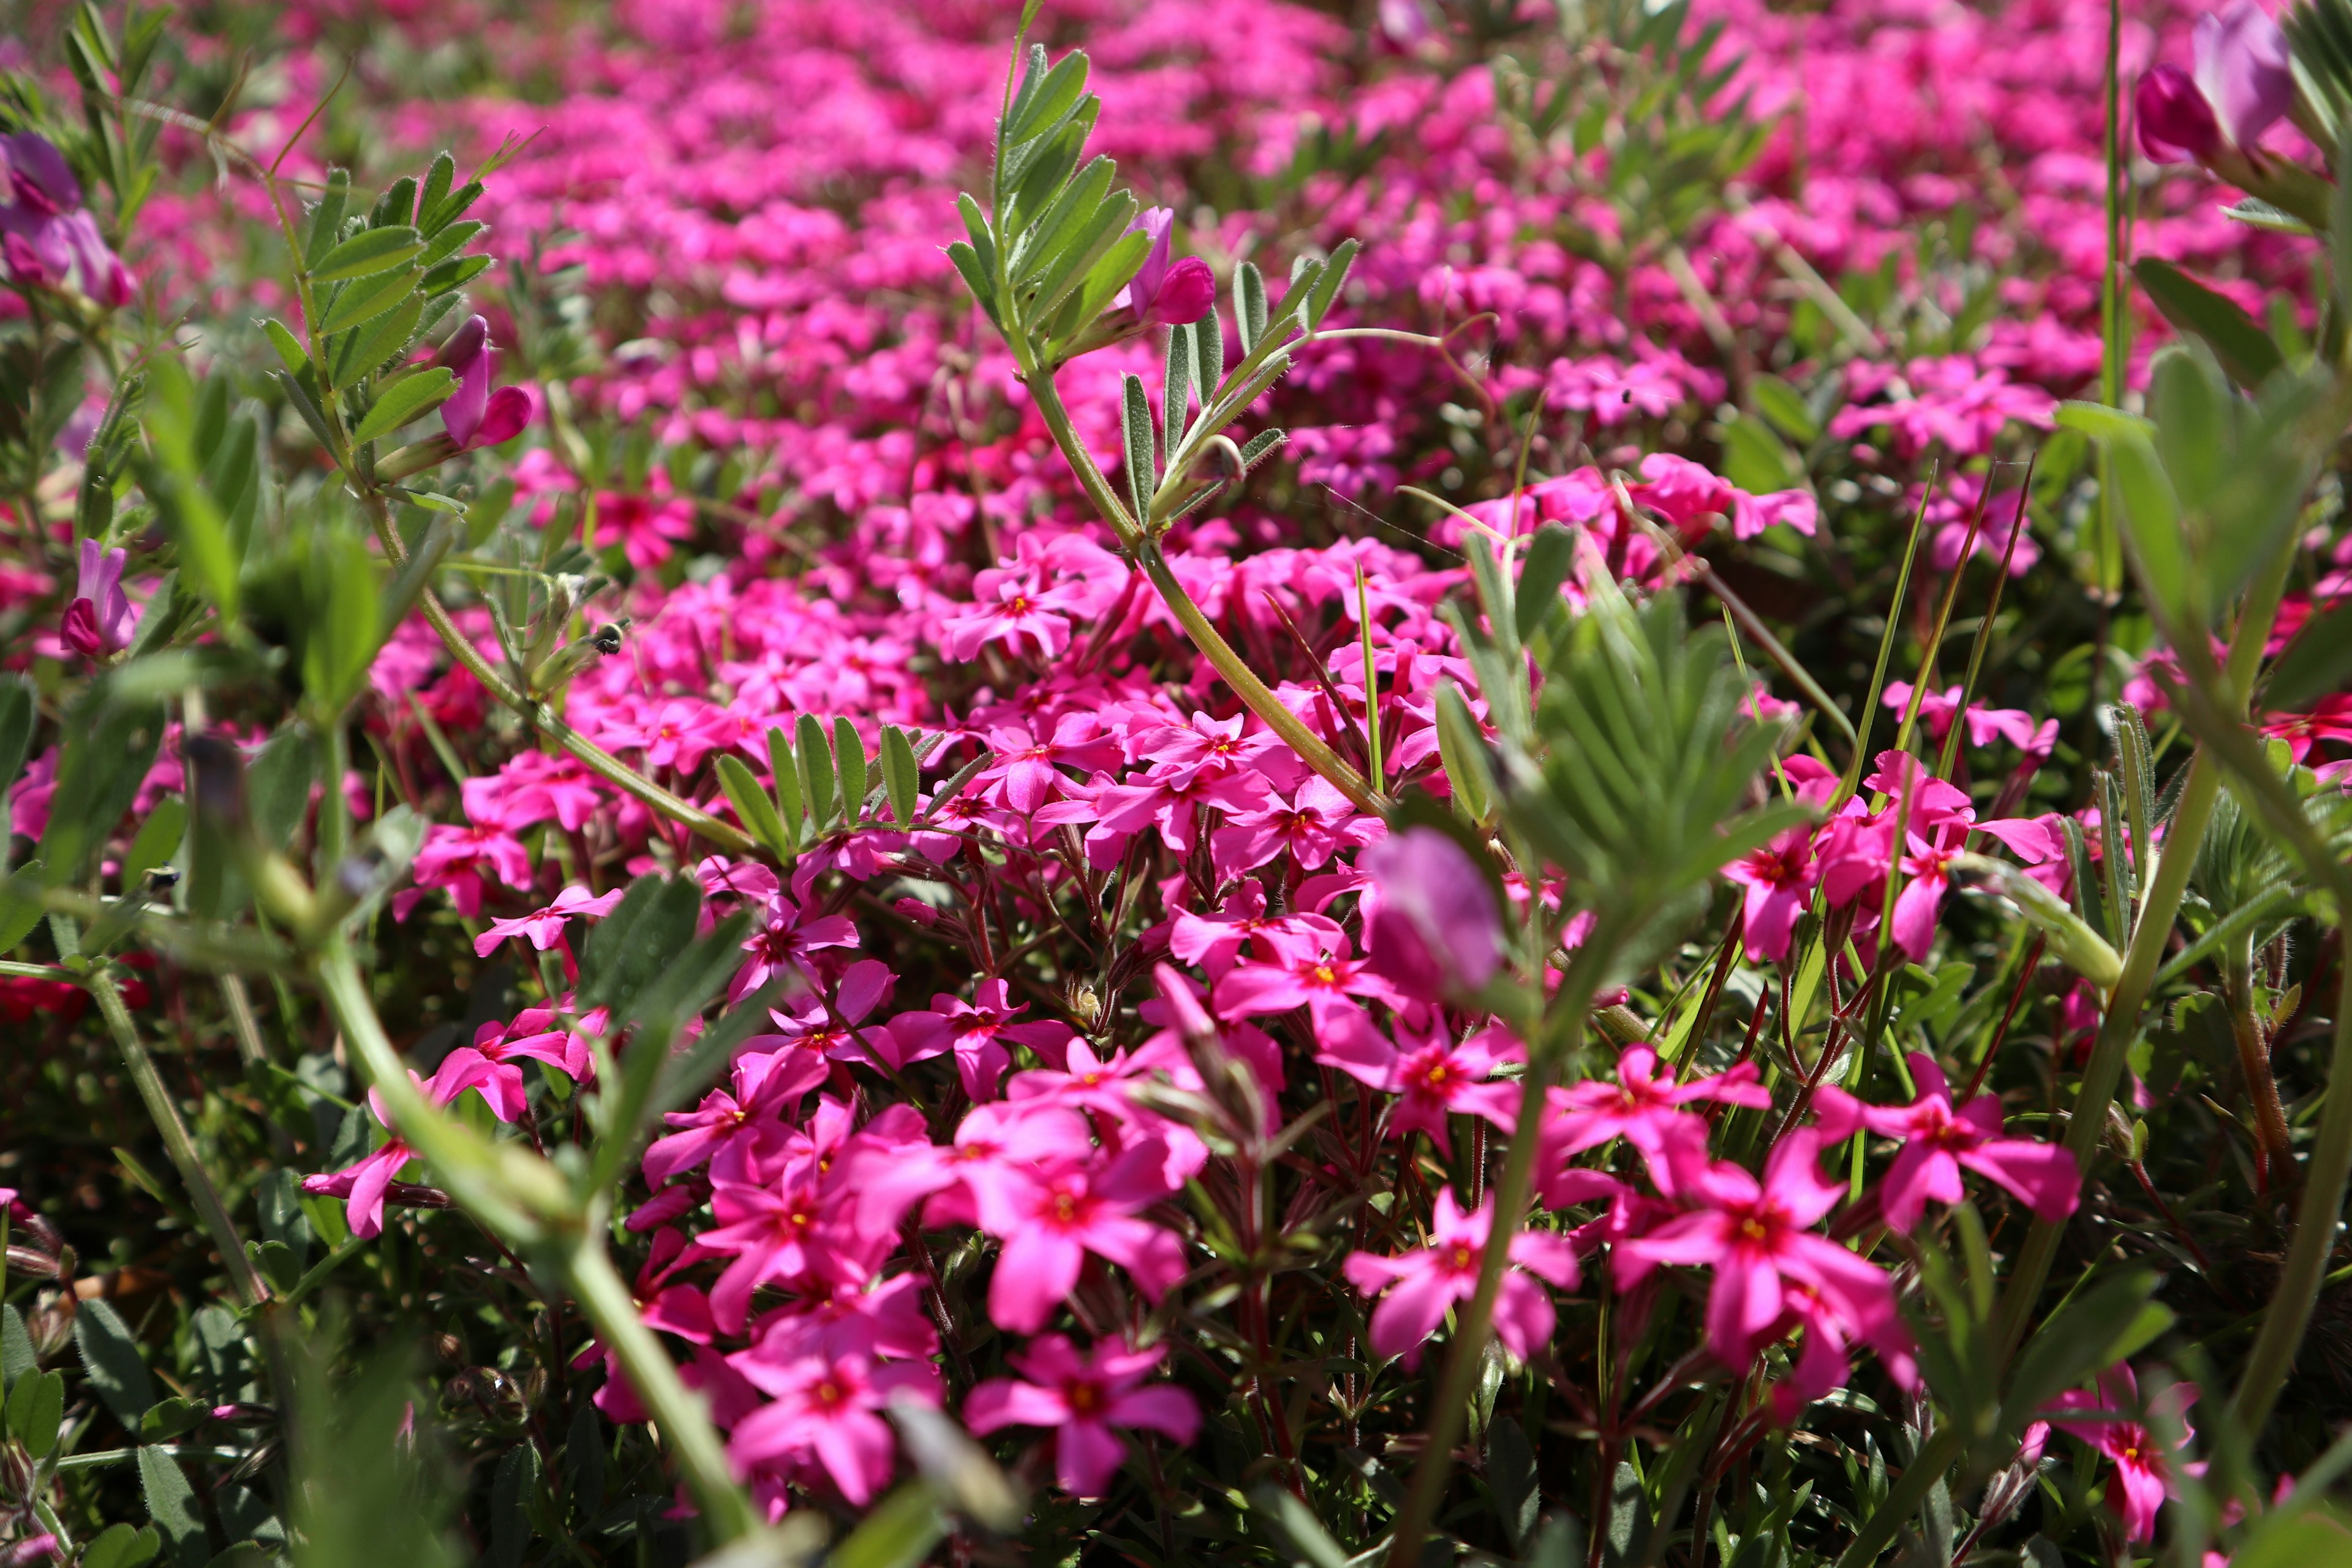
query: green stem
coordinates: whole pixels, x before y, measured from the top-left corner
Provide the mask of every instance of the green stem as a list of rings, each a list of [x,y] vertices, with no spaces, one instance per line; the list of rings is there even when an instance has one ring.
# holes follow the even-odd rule
[[[263,1303],[268,1293],[245,1248],[234,1221],[197,1153],[190,1135],[110,975],[101,966],[82,978],[82,984],[96,1001],[134,1082],[196,1207],[200,1218],[221,1254],[240,1307],[250,1309]]]
[[[2195,753],[2126,954],[2123,973],[2111,994],[2069,1121],[2065,1144],[2084,1175],[2105,1131],[2107,1110],[2116,1089],[2128,1050],[2139,1033],[2142,1012],[2173,929],[2193,860],[2205,835],[2219,792],[2219,768],[2207,747]],[[2036,1220],[2031,1227],[2005,1293],[2000,1321],[2000,1342],[2004,1361],[2016,1349],[2053,1260],[2066,1222]]]
[[[2328,1080],[2331,1088],[2310,1162],[2286,1261],[2233,1399],[2232,1410],[2242,1432],[2258,1433],[2267,1420],[2306,1331],[2338,1227],[2348,1180],[2352,1180],[2352,955],[2339,959],[2339,992]]]
[[[1519,1110],[1503,1170],[1494,1188],[1494,1212],[1475,1294],[1456,1319],[1452,1344],[1429,1419],[1425,1443],[1395,1525],[1387,1559],[1388,1568],[1414,1568],[1434,1521],[1451,1468],[1453,1448],[1461,1433],[1468,1397],[1483,1363],[1500,1287],[1508,1264],[1510,1245],[1524,1219],[1540,1143],[1540,1122],[1561,1061],[1581,1038],[1596,987],[1613,951],[1597,933],[1580,950],[1561,980],[1556,1006],[1522,1079]]]
[[[1389,804],[1383,795],[1289,710],[1224,640],[1168,567],[1154,541],[1148,539],[1115,496],[1107,479],[1078,439],[1049,374],[1033,369],[1024,378],[1049,430],[1089,500],[1130,552],[1187,636],[1244,702],[1307,763],[1360,810],[1382,814]]]
[[[626,1287],[602,1247],[598,1206],[583,1211],[569,1185],[551,1164],[516,1145],[485,1141],[430,1105],[410,1079],[408,1070],[383,1030],[361,973],[340,942],[317,959],[318,980],[339,1026],[384,1100],[398,1135],[434,1166],[436,1174],[467,1214],[558,1278],[620,1362],[630,1384],[667,1439],[714,1532],[722,1542],[754,1534],[761,1528],[747,1497],[735,1484],[702,1397],[687,1388],[657,1337],[643,1322]]]

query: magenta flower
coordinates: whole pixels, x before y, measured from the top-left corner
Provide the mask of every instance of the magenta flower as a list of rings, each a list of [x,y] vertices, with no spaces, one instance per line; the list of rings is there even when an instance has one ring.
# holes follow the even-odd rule
[[[1825,1302],[1841,1328],[1873,1342],[1901,1343],[1904,1337],[1887,1276],[1850,1250],[1811,1231],[1845,1195],[1844,1184],[1823,1180],[1817,1166],[1824,1134],[1808,1127],[1788,1134],[1769,1157],[1761,1181],[1738,1165],[1706,1159],[1703,1144],[1675,1142],[1667,1152],[1675,1163],[1675,1191],[1692,1210],[1617,1247],[1612,1257],[1621,1289],[1638,1282],[1657,1263],[1703,1266],[1716,1270],[1706,1310],[1708,1348],[1728,1367],[1746,1369],[1761,1345],[1777,1337],[1786,1318],[1802,1320]]]
[[[1018,1226],[1017,1205],[1044,1167],[1086,1160],[1094,1152],[1090,1129],[1076,1110],[1057,1105],[995,1101],[977,1106],[963,1118],[950,1144],[943,1147],[927,1142],[868,1152],[848,1175],[849,1187],[858,1194],[861,1226],[875,1234],[892,1232],[913,1204],[930,1198],[923,1217],[926,1224],[962,1224],[1006,1235]]]
[[[1192,1396],[1171,1385],[1138,1386],[1166,1355],[1164,1344],[1139,1352],[1119,1341],[1101,1342],[1084,1354],[1065,1336],[1048,1333],[1008,1358],[1025,1381],[997,1377],[981,1383],[967,1398],[963,1411],[967,1426],[980,1436],[1013,1425],[1055,1428],[1056,1479],[1063,1489],[1077,1497],[1100,1497],[1125,1458],[1125,1448],[1112,1427],[1155,1430],[1185,1446],[1195,1440],[1201,1419]]]
[[[2054,1222],[2072,1215],[2077,1205],[2080,1176],[2072,1153],[2060,1144],[2001,1137],[2002,1120],[1996,1097],[1979,1096],[1955,1109],[1946,1078],[1930,1055],[1915,1051],[1907,1058],[1919,1095],[1908,1107],[1863,1106],[1832,1085],[1817,1089],[1817,1105],[1827,1136],[1842,1139],[1857,1125],[1906,1141],[1881,1185],[1881,1209],[1891,1229],[1906,1233],[1916,1228],[1929,1201],[1948,1205],[1963,1201],[1961,1168],[1976,1171],[2028,1204],[2039,1218]]]
[[[781,1130],[781,1118],[806,1091],[824,1080],[831,1069],[824,1056],[799,1049],[744,1055],[733,1064],[730,1090],[712,1089],[694,1111],[666,1113],[664,1122],[677,1131],[651,1143],[642,1160],[646,1183],[656,1187],[673,1176],[708,1163],[736,1142],[758,1140],[770,1126]]]
[[[2045,1413],[2051,1423],[2072,1430],[2116,1465],[2116,1484],[2106,1499],[2120,1519],[2128,1541],[2153,1540],[2157,1519],[2167,1498],[2178,1495],[2174,1455],[2143,1419],[2151,1405],[2142,1402],[2131,1367],[2120,1363],[2100,1377],[2097,1395],[2074,1391],[2062,1394]],[[2187,1412],[2200,1392],[2192,1384],[2176,1384],[2157,1397],[2168,1404],[2170,1416],[2188,1433]]]
[[[102,549],[96,539],[85,539],[80,542],[79,576],[75,598],[67,605],[60,635],[67,647],[91,659],[129,647],[137,619],[120,583],[128,555],[124,549]]]
[[[1150,235],[1152,244],[1132,281],[1113,299],[1113,307],[1131,310],[1137,322],[1145,326],[1190,324],[1204,316],[1214,304],[1215,282],[1208,264],[1194,257],[1170,262],[1173,211],[1156,206],[1140,213],[1128,230]]]
[[[1418,1367],[1423,1346],[1454,1304],[1468,1300],[1475,1292],[1493,1221],[1494,1200],[1491,1193],[1474,1214],[1464,1215],[1449,1188],[1437,1194],[1430,1245],[1392,1258],[1353,1252],[1343,1266],[1348,1279],[1363,1295],[1381,1297],[1370,1323],[1371,1349],[1381,1358],[1402,1356],[1407,1367]],[[1567,1238],[1551,1233],[1522,1230],[1511,1237],[1510,1259],[1495,1308],[1495,1331],[1506,1347],[1523,1362],[1550,1342],[1556,1312],[1544,1283],[1572,1289],[1580,1277]]]
[[[1723,1073],[1678,1082],[1675,1072],[1647,1046],[1632,1046],[1622,1052],[1615,1082],[1596,1079],[1552,1090],[1542,1133],[1547,1165],[1622,1137],[1643,1152],[1665,1190],[1672,1190],[1665,1155],[1680,1133],[1694,1130],[1692,1120],[1681,1108],[1701,1100],[1760,1110],[1772,1103],[1753,1063],[1740,1063]]]
[[[519,1016],[511,1026],[490,1020],[480,1026],[473,1045],[456,1048],[444,1058],[433,1078],[436,1103],[451,1103],[468,1089],[478,1091],[499,1122],[513,1123],[527,1108],[528,1097],[520,1062],[527,1058],[561,1069],[577,1082],[593,1077],[593,1058],[581,1036],[567,1030],[530,1032],[526,1025],[549,1020],[544,1009],[533,1009],[540,1016],[534,1021],[530,1012]]]
[[[45,138],[28,131],[0,136],[0,170],[5,173],[0,198],[0,236],[5,236],[5,256],[13,279],[25,287],[58,288],[72,279],[89,298],[112,308],[128,303],[132,290],[129,271],[105,244],[92,216],[82,207],[83,192],[60,152]]]
[[[2221,11],[2199,17],[2192,40],[2195,85],[2214,111],[2230,141],[2241,150],[2252,151],[2263,132],[2287,112],[2294,94],[2289,47],[2281,28],[2255,0],[2236,0]]]
[[[727,1358],[730,1364],[773,1401],[743,1418],[730,1436],[730,1455],[746,1468],[787,1460],[820,1468],[852,1506],[862,1506],[887,1483],[894,1464],[895,1442],[888,1425],[878,1414],[894,1393],[903,1392],[934,1405],[938,1399],[937,1373],[925,1363],[900,1363],[877,1366],[863,1355],[806,1356],[780,1366],[768,1361],[756,1350]]]
[[[1795,924],[1810,904],[1813,888],[1820,879],[1820,868],[1813,857],[1811,829],[1801,826],[1780,834],[1768,844],[1724,868],[1725,879],[1745,887],[1743,912],[1743,945],[1753,958],[1777,962],[1786,956]]]
[[[618,906],[624,891],[617,889],[600,897],[592,897],[583,887],[573,885],[564,888],[549,905],[517,918],[495,921],[475,942],[478,957],[486,957],[506,940],[523,935],[536,951],[547,952],[563,941],[567,921],[575,916],[602,918]]]
[[[1484,986],[1501,967],[1506,945],[1501,915],[1493,889],[1471,856],[1444,831],[1416,825],[1369,847],[1358,860],[1376,893],[1368,920],[1367,944],[1371,963],[1405,994],[1428,1002],[1444,994],[1465,994]]]
[[[346,1199],[346,1218],[353,1236],[364,1239],[381,1234],[385,1192],[415,1154],[395,1131],[385,1142],[359,1161],[339,1172],[305,1175],[300,1185],[306,1194]],[[448,1103],[439,1083],[421,1079],[412,1070],[412,1083],[436,1107]],[[366,1100],[378,1124],[390,1128],[389,1117],[379,1092],[372,1087]]]
[[[897,1068],[953,1051],[965,1091],[975,1102],[994,1099],[999,1080],[1013,1061],[1005,1041],[1025,1046],[1058,1067],[1076,1032],[1055,1020],[1013,1023],[1028,1006],[1010,1005],[1008,984],[999,978],[982,982],[971,1005],[949,994],[933,996],[934,1010],[900,1014],[887,1025],[887,1033],[898,1051]]]
[[[1368,963],[1322,952],[1307,959],[1286,955],[1276,963],[1244,962],[1218,980],[1213,991],[1213,1005],[1221,1017],[1233,1018],[1284,1012],[1301,1005],[1307,1006],[1319,1030],[1332,1026],[1330,1021],[1340,1010],[1360,1011],[1349,997],[1367,997],[1400,1004],[1404,1000],[1384,978],[1371,972]]]
[[[1372,1088],[1400,1097],[1387,1123],[1391,1137],[1425,1131],[1440,1150],[1451,1153],[1446,1118],[1454,1113],[1479,1114],[1499,1128],[1509,1128],[1516,1117],[1519,1096],[1516,1083],[1486,1081],[1501,1061],[1524,1058],[1524,1051],[1498,1027],[1491,1027],[1466,1041],[1455,1043],[1442,1018],[1434,1018],[1426,1034],[1417,1037],[1400,1025],[1399,1033],[1411,1048],[1392,1045],[1360,1009],[1337,1009],[1321,1031],[1318,1062],[1337,1068]]]
[[[837,1251],[852,1244],[838,1205],[829,1204],[810,1173],[801,1178],[768,1186],[722,1179],[714,1183],[712,1206],[719,1225],[698,1238],[709,1253],[732,1257],[710,1293],[714,1319],[721,1328],[733,1332],[742,1327],[753,1292],[772,1279],[793,1281],[824,1275]]]
[[[516,385],[491,391],[495,346],[489,342],[488,321],[478,314],[469,317],[450,338],[440,354],[440,363],[456,373],[457,388],[440,408],[446,431],[461,450],[499,445],[518,436],[529,422],[535,405],[530,393]]]
[[[1269,917],[1264,885],[1253,879],[1244,879],[1227,894],[1216,915],[1175,912],[1170,927],[1169,952],[1181,963],[1204,967],[1213,982],[1233,969],[1245,950],[1265,959],[1312,960],[1322,952],[1349,952],[1350,944],[1339,925],[1325,915],[1300,911]]]
[[[1276,795],[1256,808],[1230,811],[1228,826],[1218,829],[1211,838],[1217,866],[1226,876],[1256,868],[1287,852],[1303,869],[1324,866],[1339,849],[1367,844],[1382,831],[1377,820],[1360,814],[1336,787],[1317,775],[1301,782],[1288,803]]]
[[[781,894],[768,905],[764,924],[743,943],[744,951],[752,955],[737,974],[729,990],[730,1004],[739,1002],[779,972],[792,972],[811,979],[811,955],[823,949],[856,948],[859,942],[855,922],[844,915],[808,916],[802,905]]]
[[[1157,1138],[1140,1142],[1105,1166],[1067,1168],[1029,1175],[1017,1184],[1002,1215],[981,1215],[982,1226],[1004,1242],[990,1283],[989,1314],[1001,1328],[1033,1333],[1045,1323],[1076,1284],[1087,1252],[1125,1268],[1150,1300],[1157,1302],[1185,1271],[1182,1243],[1177,1236],[1135,1216],[1168,1194],[1166,1148]]]

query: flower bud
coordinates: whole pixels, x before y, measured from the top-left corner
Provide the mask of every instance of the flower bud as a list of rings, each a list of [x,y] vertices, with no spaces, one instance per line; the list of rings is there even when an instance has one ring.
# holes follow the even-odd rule
[[[1481,988],[1501,968],[1505,944],[1499,910],[1492,889],[1470,855],[1443,831],[1428,826],[1409,826],[1365,850],[1360,863],[1370,879],[1378,901],[1370,917],[1369,956],[1374,969],[1408,994],[1430,1001],[1444,994],[1463,994]]]
[[[2264,132],[2288,111],[2294,92],[2288,45],[2279,26],[2252,0],[2237,0],[2222,11],[2199,18],[2193,38],[2194,84],[2232,145],[2250,152]]]
[[[2208,162],[2221,146],[2221,130],[2211,108],[2187,71],[2168,63],[2157,65],[2142,77],[2135,92],[2135,110],[2141,149],[2158,163]]]

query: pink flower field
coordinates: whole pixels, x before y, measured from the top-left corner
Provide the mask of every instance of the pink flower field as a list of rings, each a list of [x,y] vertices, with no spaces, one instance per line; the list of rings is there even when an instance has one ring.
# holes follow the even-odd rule
[[[1524,1568],[2299,1563],[2352,1560],[2352,0],[943,0],[910,6],[818,0],[326,0],[167,9],[31,6],[0,59],[0,1564],[233,1565],[1524,1564]]]

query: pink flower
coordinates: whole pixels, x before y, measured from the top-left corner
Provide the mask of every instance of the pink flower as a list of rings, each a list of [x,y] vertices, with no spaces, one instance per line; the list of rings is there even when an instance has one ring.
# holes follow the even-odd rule
[[[712,1089],[694,1111],[666,1113],[664,1122],[677,1131],[653,1142],[644,1153],[643,1167],[647,1184],[657,1186],[673,1176],[708,1163],[737,1142],[757,1140],[771,1125],[780,1127],[783,1110],[828,1077],[829,1064],[822,1055],[805,1051],[782,1050],[744,1055],[733,1064],[730,1090]]]
[[[1788,1317],[1819,1317],[1826,1305],[1839,1334],[1896,1345],[1904,1340],[1890,1282],[1882,1272],[1846,1248],[1810,1230],[1844,1197],[1844,1185],[1822,1180],[1817,1165],[1823,1136],[1820,1129],[1803,1128],[1787,1134],[1769,1157],[1761,1181],[1738,1165],[1707,1160],[1703,1144],[1676,1142],[1667,1152],[1675,1166],[1674,1188],[1691,1211],[1616,1247],[1612,1258],[1621,1289],[1629,1288],[1660,1263],[1710,1267],[1716,1271],[1706,1314],[1709,1349],[1727,1366],[1744,1370]]]
[[[1671,1191],[1671,1177],[1664,1169],[1669,1149],[1681,1132],[1691,1131],[1691,1120],[1681,1107],[1704,1100],[1754,1109],[1769,1109],[1772,1100],[1753,1063],[1741,1063],[1720,1074],[1678,1082],[1675,1069],[1662,1063],[1653,1048],[1633,1045],[1622,1052],[1615,1082],[1594,1079],[1552,1090],[1542,1135],[1548,1164],[1622,1137],[1641,1151],[1654,1171],[1668,1177],[1660,1185]]]
[[[1328,952],[1306,959],[1287,955],[1276,963],[1242,963],[1217,982],[1213,993],[1213,1006],[1221,1016],[1232,1018],[1283,1012],[1306,1005],[1321,1029],[1339,1010],[1358,1010],[1347,998],[1357,995],[1401,1004],[1403,1000],[1383,978],[1372,973],[1365,962],[1333,956]]]
[[[1370,878],[1378,898],[1368,921],[1367,942],[1372,963],[1405,994],[1433,1001],[1443,993],[1467,994],[1486,984],[1501,967],[1506,944],[1499,909],[1485,874],[1466,851],[1443,831],[1426,826],[1410,826],[1370,847],[1360,858],[1360,867]]]
[[[1398,1032],[1412,1047],[1404,1050],[1388,1041],[1360,1009],[1334,1011],[1328,1026],[1321,1031],[1318,1062],[1337,1068],[1376,1089],[1401,1097],[1388,1122],[1390,1136],[1403,1136],[1416,1130],[1427,1132],[1441,1151],[1451,1152],[1445,1118],[1452,1113],[1479,1114],[1498,1127],[1508,1128],[1515,1118],[1519,1097],[1516,1083],[1486,1081],[1501,1060],[1523,1058],[1523,1050],[1496,1026],[1464,1042],[1455,1043],[1443,1019],[1434,1016],[1429,1032],[1418,1037],[1400,1027]]]
[[[1402,1355],[1409,1367],[1418,1367],[1422,1348],[1452,1306],[1474,1295],[1493,1220],[1494,1201],[1491,1194],[1475,1213],[1465,1215],[1449,1188],[1437,1194],[1430,1246],[1392,1258],[1353,1252],[1343,1265],[1347,1278],[1362,1294],[1381,1297],[1370,1321],[1370,1344],[1375,1354],[1385,1358]],[[1523,1361],[1549,1342],[1556,1311],[1541,1281],[1572,1289],[1580,1277],[1568,1240],[1552,1233],[1521,1230],[1511,1238],[1510,1258],[1495,1309],[1495,1331],[1507,1349]]]
[[[1161,206],[1145,209],[1130,225],[1128,232],[1148,234],[1152,241],[1144,261],[1129,284],[1112,300],[1113,307],[1131,310],[1137,321],[1144,325],[1181,325],[1200,320],[1214,304],[1215,282],[1208,265],[1195,257],[1170,262],[1173,212]]]
[[[1749,956],[1776,962],[1786,956],[1796,922],[1810,905],[1812,889],[1820,879],[1820,869],[1813,858],[1811,829],[1801,826],[1786,830],[1765,846],[1724,868],[1725,878],[1746,888],[1743,910],[1743,943]]]
[[[785,1459],[818,1466],[853,1507],[865,1504],[889,1481],[896,1447],[889,1426],[877,1413],[894,1394],[901,1391],[928,1404],[937,1404],[937,1373],[929,1364],[907,1363],[876,1366],[865,1355],[805,1356],[779,1366],[755,1350],[727,1358],[729,1364],[774,1401],[750,1414],[736,1427],[730,1439],[730,1455],[745,1468]]]
[[[2072,1155],[2062,1144],[2001,1137],[2001,1117],[1997,1098],[1981,1095],[1955,1109],[1945,1076],[1930,1056],[1915,1052],[1907,1058],[1919,1095],[1907,1108],[1864,1107],[1832,1085],[1817,1089],[1817,1107],[1829,1137],[1846,1137],[1857,1124],[1906,1142],[1885,1176],[1881,1191],[1882,1210],[1891,1229],[1906,1233],[1916,1227],[1929,1200],[1948,1205],[1962,1201],[1961,1168],[1976,1171],[2016,1195],[2044,1220],[2061,1221],[2075,1210],[2080,1176]]]
[[[67,646],[88,658],[120,651],[130,645],[137,619],[120,583],[128,554],[124,549],[102,549],[96,539],[83,539],[79,548],[79,569],[76,595],[65,612],[60,634]]]
[[[1029,1047],[1050,1063],[1060,1064],[1076,1032],[1055,1020],[1013,1023],[1028,1006],[1010,1005],[1007,983],[990,979],[980,984],[973,1004],[946,994],[933,996],[934,1010],[899,1014],[887,1026],[901,1067],[952,1051],[967,1094],[976,1102],[993,1099],[999,1079],[1013,1061],[1004,1041]]]
[[[1119,1341],[1098,1342],[1090,1353],[1081,1353],[1067,1337],[1048,1333],[1008,1359],[1025,1381],[1003,1378],[986,1380],[973,1389],[963,1408],[967,1426],[980,1436],[1013,1425],[1057,1428],[1055,1444],[1057,1479],[1064,1489],[1079,1497],[1101,1497],[1126,1456],[1113,1426],[1155,1430],[1185,1446],[1196,1438],[1201,1419],[1192,1396],[1171,1385],[1138,1386],[1165,1356],[1165,1345],[1137,1351]]]
[[[982,1226],[1004,1241],[990,1283],[989,1313],[1001,1328],[1033,1333],[1046,1322],[1077,1282],[1086,1254],[1092,1253],[1126,1268],[1148,1298],[1156,1303],[1184,1272],[1182,1243],[1175,1235],[1134,1216],[1168,1194],[1165,1147],[1156,1138],[1139,1142],[1106,1165],[1090,1169],[1074,1166],[1026,1175],[1016,1184],[1001,1215],[981,1215]]]
[[[551,904],[519,918],[495,921],[475,942],[478,957],[486,957],[509,937],[525,936],[536,951],[547,952],[563,940],[567,921],[575,916],[600,918],[610,913],[620,902],[624,890],[617,889],[600,897],[592,897],[583,886],[567,886]]]
[[[300,1183],[304,1193],[346,1199],[346,1219],[354,1237],[365,1239],[380,1235],[385,1192],[403,1168],[416,1156],[395,1131],[385,1142],[359,1161],[337,1173],[306,1175]],[[436,1080],[430,1083],[411,1071],[412,1083],[436,1106],[446,1105],[449,1097]],[[379,1092],[372,1087],[366,1100],[378,1124],[390,1128],[389,1117]]]
[[[580,1036],[567,1030],[540,1031],[535,1026],[551,1020],[546,1009],[533,1009],[519,1016],[511,1026],[490,1020],[478,1028],[473,1046],[454,1048],[442,1061],[433,1077],[436,1103],[452,1103],[467,1089],[478,1090],[500,1122],[512,1123],[525,1111],[529,1098],[519,1061],[530,1058],[560,1069],[577,1082],[593,1078],[593,1058]]]
[[[2173,1456],[2143,1419],[2151,1404],[2143,1404],[2130,1366],[2119,1364],[2100,1377],[2097,1395],[2073,1391],[2062,1395],[2045,1413],[2052,1423],[2072,1430],[2116,1465],[2116,1487],[2110,1489],[2108,1502],[2121,1520],[2128,1541],[2153,1540],[2158,1516],[2167,1497],[2178,1495]],[[2199,1395],[2193,1384],[2176,1384],[2157,1397],[2166,1402],[2174,1419],[2188,1432],[2187,1411]]]
[[[1276,797],[1261,807],[1231,812],[1228,825],[1212,837],[1218,866],[1228,875],[1259,867],[1286,851],[1300,868],[1309,869],[1325,865],[1338,849],[1369,843],[1383,831],[1376,819],[1361,816],[1337,788],[1317,775],[1301,782],[1288,803]]]
[[[478,314],[469,317],[447,341],[439,362],[457,376],[457,389],[440,407],[446,431],[461,450],[499,445],[520,434],[535,410],[530,393],[514,385],[491,392],[494,347],[489,341],[488,321]]]

